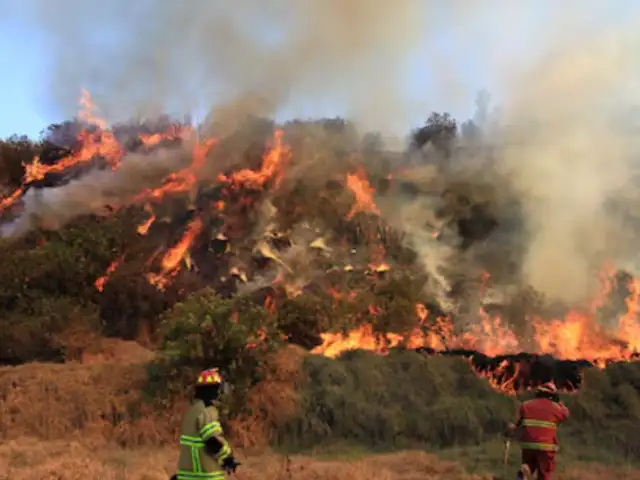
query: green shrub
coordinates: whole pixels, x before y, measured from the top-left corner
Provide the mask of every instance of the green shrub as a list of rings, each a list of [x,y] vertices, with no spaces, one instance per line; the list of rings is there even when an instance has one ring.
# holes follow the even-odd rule
[[[232,396],[225,400],[231,416],[240,412],[245,404],[248,389],[261,378],[263,362],[267,355],[274,351],[280,343],[279,331],[273,317],[263,308],[242,297],[229,299],[218,296],[213,289],[208,288],[191,295],[183,302],[177,304],[162,316],[160,327],[162,338],[160,359],[149,366],[149,393],[167,401],[173,394],[184,395],[193,383],[200,370],[217,366],[233,387]]]
[[[431,448],[476,444],[498,437],[515,415],[518,401],[493,390],[487,381],[474,373],[467,362],[459,358],[427,356],[411,351],[393,350],[385,357],[362,351],[350,351],[335,359],[312,355],[305,360],[304,369],[307,380],[301,392],[301,410],[298,416],[280,428],[277,444],[285,448],[311,448],[318,444],[344,441],[375,449],[394,449],[418,444]],[[640,370],[640,364],[622,364],[611,366],[603,371],[592,369],[585,372],[585,387],[576,394],[562,396],[571,410],[571,419],[559,429],[560,443],[579,457],[584,448],[591,447],[583,452],[610,451],[628,459],[640,459],[640,438],[637,434],[640,399],[634,383]]]
[[[25,136],[20,136],[14,135],[7,139],[0,141],[0,182],[13,187],[19,187],[22,182],[24,174],[24,168],[23,164],[30,163],[35,155],[40,153],[40,145],[35,143]]]
[[[475,375],[464,361],[450,358],[428,357],[412,351],[393,351],[385,357],[362,351],[350,351],[336,360],[311,355],[305,362],[304,367],[308,380],[302,394],[302,408],[299,416],[282,427],[278,440],[282,446],[310,447],[320,442],[343,440],[362,444],[370,448],[395,448],[416,444],[443,446],[478,442],[501,431],[512,416],[515,408],[513,400],[492,392],[486,383]],[[459,381],[456,369],[459,365],[464,370],[466,390],[458,390]]]
[[[16,300],[23,297],[36,298],[43,295],[72,297],[81,303],[96,301],[98,294],[94,285],[97,278],[103,275],[109,264],[121,254],[128,238],[124,231],[128,219],[117,217],[102,219],[91,217],[85,217],[56,232],[36,232],[26,239],[10,242],[4,241],[0,246],[4,252],[0,259],[0,309],[11,310]],[[130,225],[131,231],[135,231],[134,225]]]
[[[332,312],[332,301],[313,294],[303,294],[294,298],[286,299],[280,303],[277,309],[277,321],[284,334],[288,337],[289,341],[308,348],[312,348],[321,343],[320,338],[320,333],[327,331]]]
[[[598,449],[607,449],[615,452],[626,458],[640,459],[640,437],[637,433],[637,427],[640,423],[640,390],[638,384],[640,373],[640,364],[636,363],[613,364],[604,370],[592,369],[585,372],[584,379],[584,386],[577,394],[567,396],[566,402],[571,411],[571,418],[562,437],[579,444],[591,446]]]

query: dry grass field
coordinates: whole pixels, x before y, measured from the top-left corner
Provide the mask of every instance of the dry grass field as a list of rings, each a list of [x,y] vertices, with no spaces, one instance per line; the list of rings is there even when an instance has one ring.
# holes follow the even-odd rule
[[[167,480],[175,465],[176,450],[171,448],[154,449],[118,449],[75,442],[59,441],[48,443],[26,439],[8,442],[0,447],[0,470],[7,472],[10,480],[72,480],[89,479],[112,480]],[[241,455],[243,464],[234,477],[240,480],[308,480],[315,479],[338,480],[354,480],[376,478],[381,480],[402,479],[410,480],[427,479],[479,479],[492,477],[466,475],[460,466],[452,462],[440,461],[436,457],[418,452],[404,452],[353,460],[317,460],[304,456],[285,457],[273,454]]]
[[[84,358],[84,363],[52,364],[28,364],[0,369],[0,479],[23,480],[157,480],[167,479],[174,471],[177,452],[174,441],[184,404],[177,404],[164,411],[151,411],[140,395],[140,386],[144,379],[144,366],[149,357],[138,345],[123,343],[112,347],[116,354],[105,354]],[[240,419],[231,424],[234,442],[238,447],[238,458],[243,464],[234,478],[241,480],[277,480],[348,479],[409,480],[428,479],[457,480],[511,478],[517,459],[517,448],[512,451],[509,471],[504,471],[500,464],[501,452],[496,444],[456,450],[452,448],[432,453],[416,450],[372,454],[365,449],[344,447],[309,449],[288,455],[269,447],[268,441],[276,426],[295,410],[296,387],[302,351],[294,347],[281,351],[271,375],[255,388],[249,402],[261,407],[253,417]],[[607,478],[640,479],[640,470],[563,460],[557,480],[597,480]]]
[[[170,447],[156,448],[142,447],[126,449],[107,445],[101,442],[63,440],[47,442],[41,440],[24,438],[6,442],[0,445],[0,473],[0,479],[23,480],[84,480],[88,479],[111,480],[167,480],[175,467],[176,449]],[[434,455],[416,451],[406,451],[390,454],[369,455],[358,458],[317,458],[307,455],[285,456],[269,452],[239,453],[239,459],[244,463],[233,477],[239,480],[363,480],[374,478],[381,480],[485,480],[500,478],[514,478],[510,475],[502,477],[487,473],[469,474],[459,463],[443,460]],[[640,480],[640,470],[614,469],[597,465],[584,465],[577,467],[571,467],[558,474],[557,480],[596,480],[614,478],[629,480]]]

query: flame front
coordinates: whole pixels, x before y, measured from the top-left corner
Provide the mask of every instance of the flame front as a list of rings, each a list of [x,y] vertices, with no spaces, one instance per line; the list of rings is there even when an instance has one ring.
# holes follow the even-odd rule
[[[639,353],[638,343],[639,337],[637,313],[628,312],[620,318],[617,329],[607,330],[597,324],[592,316],[572,312],[562,319],[545,320],[540,318],[533,318],[529,320],[534,330],[534,336],[531,348],[524,344],[514,330],[499,317],[492,317],[481,311],[478,316],[479,322],[462,329],[456,327],[452,319],[447,317],[438,318],[433,325],[427,327],[422,325],[406,335],[391,333],[374,333],[371,324],[364,324],[344,335],[340,333],[321,333],[322,344],[314,349],[314,353],[335,357],[348,350],[355,349],[362,349],[385,353],[391,347],[402,345],[408,348],[428,348],[441,351],[455,349],[473,350],[491,356],[526,352],[551,355],[559,359],[575,360],[586,359],[596,362],[632,361]],[[417,309],[425,309],[420,304]]]

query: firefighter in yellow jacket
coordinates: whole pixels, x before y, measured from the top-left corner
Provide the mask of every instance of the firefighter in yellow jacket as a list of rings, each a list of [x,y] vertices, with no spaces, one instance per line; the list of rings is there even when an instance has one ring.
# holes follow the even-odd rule
[[[180,453],[178,465],[178,473],[171,480],[224,480],[225,473],[233,473],[240,464],[235,460],[230,446],[224,437],[216,404],[223,390],[223,378],[217,368],[202,371],[197,380],[194,401],[184,418],[182,423],[180,441]]]

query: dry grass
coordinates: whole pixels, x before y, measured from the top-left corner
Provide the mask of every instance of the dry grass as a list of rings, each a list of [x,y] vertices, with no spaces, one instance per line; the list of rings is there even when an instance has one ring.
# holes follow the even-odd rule
[[[596,464],[584,465],[580,467],[571,468],[559,475],[557,480],[596,480],[611,479],[640,480],[640,470],[628,468],[617,469]]]
[[[102,353],[86,358],[85,363],[43,364],[36,363],[0,368],[0,439],[35,438],[46,440],[91,438],[130,447],[170,444],[177,438],[179,424],[185,407],[184,403],[178,403],[163,411],[151,411],[149,405],[141,398],[141,388],[145,379],[144,361],[149,361],[143,351],[127,348],[132,354],[118,356],[118,362],[111,361],[110,355]],[[270,440],[278,425],[296,411],[298,382],[300,378],[300,364],[305,354],[304,350],[293,346],[282,350],[269,364],[270,368],[265,379],[254,388],[249,397],[250,417],[245,416],[229,423],[234,443],[247,447],[264,447]],[[124,348],[115,344],[111,349],[119,352]]]
[[[0,471],[6,472],[11,480],[72,480],[89,479],[112,480],[167,480],[174,470],[177,453],[175,449],[141,450],[127,450],[116,448],[100,448],[75,442],[60,441],[47,443],[35,440],[22,439],[10,441],[0,446]],[[435,457],[421,452],[404,452],[348,461],[328,460],[315,460],[308,457],[296,456],[288,458],[273,454],[263,454],[240,459],[243,463],[235,477],[239,480],[353,480],[375,478],[382,480],[400,479],[407,480],[441,479],[458,480],[487,479],[491,477],[467,475],[457,464],[439,460]]]
[[[184,405],[175,405],[166,411],[152,412],[141,399],[140,390],[145,378],[144,362],[150,357],[143,350],[113,343],[109,352],[83,358],[84,364],[72,363],[64,365],[36,364],[0,368],[0,480],[62,480],[89,479],[112,480],[166,480],[174,472],[177,455],[175,440]],[[232,441],[236,447],[243,447],[238,456],[243,464],[238,474],[232,477],[241,480],[356,480],[374,478],[381,480],[413,480],[424,479],[477,480],[499,478],[488,475],[466,473],[461,464],[468,465],[462,455],[451,456],[446,460],[421,452],[410,451],[342,460],[314,458],[310,455],[284,456],[269,452],[265,446],[271,441],[277,430],[291,416],[300,415],[301,363],[306,354],[301,348],[289,347],[268,362],[271,367],[265,379],[250,393],[249,404],[253,414],[231,422]],[[556,480],[595,480],[603,478],[624,478],[628,480],[640,480],[640,470],[611,469],[603,465],[569,464]],[[495,468],[498,456],[492,454],[489,462],[473,470],[481,472],[486,468]]]
[[[153,360],[155,356],[154,352],[144,347],[140,343],[133,341],[129,341],[113,338],[99,338],[88,348],[83,351],[81,355],[81,363],[86,364],[108,363],[109,364],[145,364]]]
[[[252,416],[245,415],[230,423],[230,430],[235,444],[246,448],[255,447],[264,447],[269,444],[276,432],[277,428],[298,412],[299,404],[299,393],[298,388],[303,379],[301,375],[302,371],[301,364],[307,352],[302,348],[291,345],[279,351],[269,362],[269,368],[263,380],[254,387],[249,394],[248,401],[248,410]]]
[[[70,439],[91,437],[130,446],[173,442],[182,411],[179,405],[166,412],[151,412],[141,399],[140,388],[145,378],[144,365],[136,363],[48,364],[33,364],[0,368],[0,439],[31,437],[47,440],[62,438]]]
[[[119,447],[69,441],[43,442],[39,440],[24,438],[3,443],[0,447],[0,473],[0,480],[81,480],[89,479],[112,480],[167,480],[174,471],[177,452],[174,447],[154,448],[123,449]],[[286,457],[272,453],[263,453],[245,457],[241,452],[238,457],[243,464],[233,478],[240,480],[364,480],[372,478],[383,480],[490,480],[496,478],[488,474],[467,474],[460,465],[422,452],[407,451],[399,453],[369,456],[352,460],[321,460],[306,456],[296,456]],[[640,471],[611,469],[600,465],[590,465],[580,468],[573,468],[556,476],[557,480],[598,480],[608,478],[623,478],[627,480],[640,480]]]

